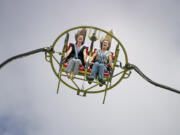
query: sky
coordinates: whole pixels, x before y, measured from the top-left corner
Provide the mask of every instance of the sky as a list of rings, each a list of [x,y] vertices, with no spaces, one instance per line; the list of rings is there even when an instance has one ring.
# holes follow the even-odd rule
[[[45,61],[43,52],[17,60],[10,63],[0,70],[0,135],[84,135],[121,135],[180,135],[180,95],[154,86],[145,81],[134,70],[128,79],[123,81],[114,88],[108,92],[105,104],[102,104],[103,97],[103,93],[97,94],[90,94],[85,97],[77,96],[75,91],[62,84],[60,87],[60,92],[57,96],[56,89],[58,80],[53,72],[49,63]],[[95,26],[107,30],[113,29],[115,35],[122,43],[127,51],[129,62],[138,66],[148,77],[157,82],[180,90],[179,75],[180,77],[180,48],[179,44],[180,40],[180,1],[176,0],[113,0],[101,1],[93,0],[89,1],[85,0],[29,0],[0,0],[0,63],[12,56],[35,49],[52,45],[57,36],[66,30],[75,26],[88,25]]]

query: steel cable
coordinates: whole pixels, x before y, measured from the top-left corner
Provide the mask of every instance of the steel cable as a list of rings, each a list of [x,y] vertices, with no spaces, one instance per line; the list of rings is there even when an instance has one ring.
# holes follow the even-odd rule
[[[124,68],[128,69],[129,70],[133,69],[144,79],[150,83],[158,87],[163,88],[167,90],[169,90],[176,93],[180,94],[180,91],[176,89],[170,87],[156,82],[147,77],[136,65],[131,64],[127,64]]]

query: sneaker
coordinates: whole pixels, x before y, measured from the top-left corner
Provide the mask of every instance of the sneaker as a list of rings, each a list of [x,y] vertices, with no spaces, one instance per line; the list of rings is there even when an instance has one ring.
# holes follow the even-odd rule
[[[102,79],[100,79],[99,82],[99,86],[102,87],[105,83],[106,82]]]
[[[70,79],[70,73],[66,72],[67,78]]]
[[[74,78],[74,73],[72,72],[71,71],[70,78],[71,79],[73,80]]]
[[[90,78],[88,77],[87,79],[89,84],[91,84],[94,79],[95,78]]]

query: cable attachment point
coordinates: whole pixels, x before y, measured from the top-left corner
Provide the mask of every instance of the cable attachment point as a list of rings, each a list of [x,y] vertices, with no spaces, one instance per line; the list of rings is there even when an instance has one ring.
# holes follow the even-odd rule
[[[125,79],[129,78],[132,72],[130,70],[134,69],[134,65],[129,63],[128,64],[124,64],[126,65],[121,68],[124,69],[125,74],[123,78]]]
[[[129,63],[125,64],[125,66],[123,68],[123,69],[130,70],[134,69],[134,65]]]
[[[50,53],[54,53],[55,52],[52,46],[48,47],[44,47],[45,51],[46,52]]]
[[[44,47],[45,51],[45,58],[47,62],[50,62],[50,55],[55,52],[52,46],[48,47]]]

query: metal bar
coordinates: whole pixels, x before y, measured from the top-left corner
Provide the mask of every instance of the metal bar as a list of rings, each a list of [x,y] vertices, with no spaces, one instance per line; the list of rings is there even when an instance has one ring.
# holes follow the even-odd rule
[[[107,89],[106,91],[105,89],[104,95],[103,104],[105,104],[106,94],[107,96]],[[106,85],[106,89],[108,88],[108,82]]]
[[[54,55],[52,55],[52,59],[53,57],[55,61],[60,65],[59,61],[58,61]]]
[[[113,78],[125,72],[126,71],[122,71],[119,73],[115,74],[112,78]]]
[[[71,80],[77,88],[79,91],[80,89],[77,84],[76,84],[74,80],[71,79]]]
[[[86,91],[87,91],[97,86],[98,84],[99,83],[95,84],[95,85],[90,87],[85,90]]]

